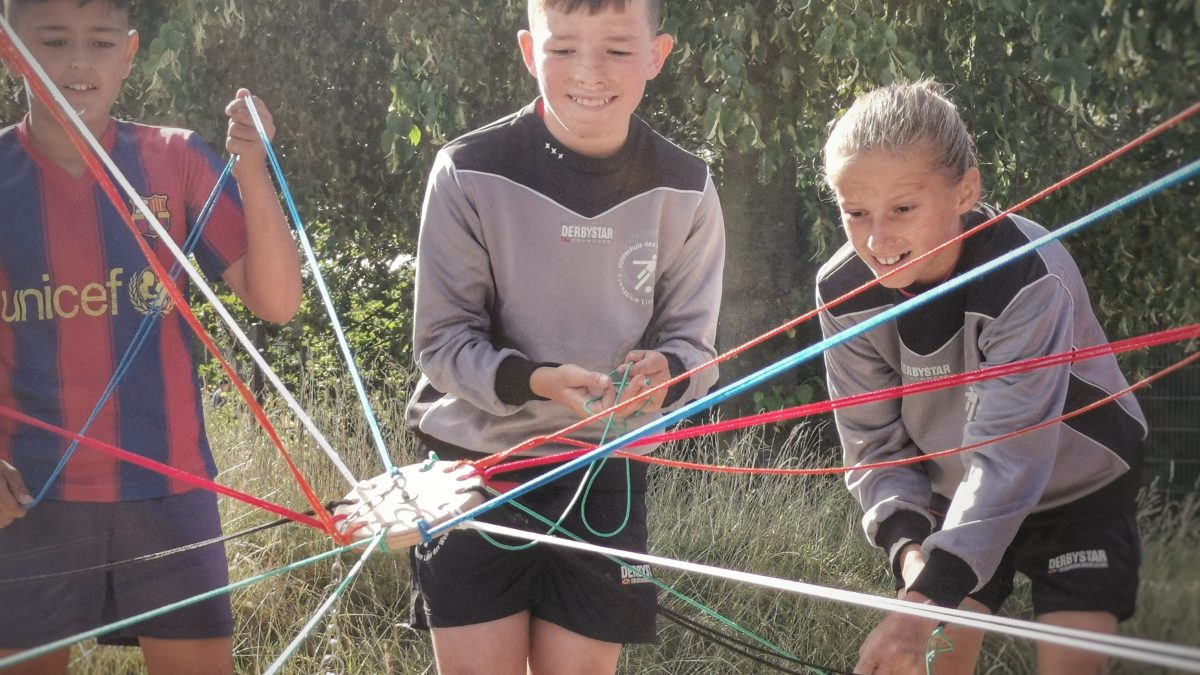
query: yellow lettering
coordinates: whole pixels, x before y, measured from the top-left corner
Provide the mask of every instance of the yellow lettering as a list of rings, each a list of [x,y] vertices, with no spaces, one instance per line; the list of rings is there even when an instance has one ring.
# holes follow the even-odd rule
[[[97,317],[108,311],[107,301],[108,295],[103,284],[99,283],[92,283],[85,286],[80,293],[80,305],[83,312],[89,316]]]
[[[66,318],[72,318],[79,312],[79,302],[74,303],[76,307],[66,310],[60,300],[60,296],[65,293],[71,293],[78,299],[79,293],[74,287],[64,285],[55,290],[53,296],[53,305],[54,311],[59,317]]]
[[[19,314],[18,321],[23,321],[28,320],[29,314],[26,303],[27,299],[32,297],[34,306],[37,310],[39,320],[43,320],[47,318],[44,314],[41,301],[41,293],[36,289],[26,289],[16,292],[16,302],[20,305],[17,309]]]
[[[124,267],[112,268],[106,285],[109,290],[110,300],[109,299],[111,315],[116,316],[118,311],[117,289],[121,287],[124,283],[119,280],[119,276],[124,275]]]
[[[51,303],[51,292],[50,279],[48,274],[42,275],[42,280],[44,283],[43,290],[42,309],[39,314],[40,317],[53,318],[54,315]]]
[[[37,320],[73,319],[81,313],[93,317],[98,317],[110,312],[114,316],[118,314],[119,300],[118,292],[125,284],[120,278],[125,268],[110,269],[106,280],[90,283],[80,288],[67,284],[55,286],[52,282],[49,274],[40,275],[43,285],[39,287],[12,290],[0,289],[0,317],[6,324]]]
[[[19,316],[19,305],[16,301],[16,291],[12,291],[11,312],[10,314],[10,297],[8,293],[0,290],[0,318],[7,323],[12,323],[18,320]]]

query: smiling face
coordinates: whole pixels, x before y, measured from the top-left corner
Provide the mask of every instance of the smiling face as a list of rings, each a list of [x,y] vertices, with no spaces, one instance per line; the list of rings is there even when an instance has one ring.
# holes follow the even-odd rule
[[[111,110],[130,71],[132,58],[137,46],[137,34],[129,28],[128,12],[102,0],[95,0],[81,5],[78,0],[48,0],[44,2],[23,3],[10,12],[10,19],[18,36],[92,132],[98,135],[106,128]],[[27,91],[31,115],[36,125],[49,118],[49,112],[37,97]]]
[[[566,147],[585,155],[597,157],[609,156],[619,150],[627,137],[630,120],[642,97],[646,83],[659,73],[673,44],[671,36],[657,34],[650,22],[646,0],[630,0],[622,10],[611,5],[594,13],[585,8],[569,13],[536,1],[530,11],[530,29],[519,33],[518,40],[527,69],[537,78],[545,106],[545,122],[551,134]]]
[[[962,218],[976,203],[980,195],[980,176],[977,168],[971,166],[958,181],[951,179],[944,169],[936,168],[934,156],[926,142],[901,148],[869,150],[828,167],[830,183],[835,191],[845,231],[856,252],[878,278],[962,233]],[[904,288],[914,284],[933,284],[942,281],[952,273],[961,251],[960,243],[881,282],[888,288]]]

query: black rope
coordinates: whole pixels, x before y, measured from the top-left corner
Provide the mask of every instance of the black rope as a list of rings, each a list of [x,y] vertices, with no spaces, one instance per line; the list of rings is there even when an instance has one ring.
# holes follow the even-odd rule
[[[78,569],[46,574],[6,579],[0,579],[0,587],[37,582],[81,574],[110,570],[138,563],[148,562],[222,543],[295,522],[287,517],[233,533],[163,551],[114,562]],[[328,512],[339,506],[350,503],[343,500],[328,502],[325,507]],[[303,515],[314,516],[316,511],[310,510],[303,513]],[[43,549],[51,550],[62,547],[60,545]]]
[[[759,654],[786,660],[809,669],[833,675],[855,675],[853,672],[811,664],[795,657],[766,648],[760,645],[728,636],[666,608],[656,600],[647,600],[636,594],[629,595],[644,605],[653,605],[656,611],[682,628],[690,631],[732,652],[780,672],[808,675],[802,671],[791,670],[768,660]],[[598,577],[602,577],[601,573],[587,567],[588,572]],[[494,495],[485,492],[485,488],[477,487],[473,488],[485,493],[489,497]],[[521,510],[529,508],[521,506]],[[518,506],[513,502],[512,507]]]
[[[760,645],[723,634],[692,619],[686,617],[659,604],[658,610],[659,614],[684,629],[742,656],[779,672],[804,675],[813,671],[838,675],[855,675],[849,671],[838,670],[830,667],[817,665],[792,656],[766,649]],[[769,661],[765,656],[781,659],[809,669],[809,671],[797,671]]]

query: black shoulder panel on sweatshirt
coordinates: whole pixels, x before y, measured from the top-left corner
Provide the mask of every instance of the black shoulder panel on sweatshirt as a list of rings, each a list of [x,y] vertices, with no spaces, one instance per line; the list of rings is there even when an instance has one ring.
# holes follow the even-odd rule
[[[968,290],[966,311],[984,315],[993,318],[997,317],[1023,289],[1050,273],[1038,251],[1033,251],[1007,263],[998,269],[974,282]],[[1030,238],[1011,218],[1005,218],[964,241],[964,250],[955,274],[975,268],[1030,242]],[[968,227],[974,227],[984,220],[985,214],[971,213]]]
[[[844,244],[823,268],[824,273],[817,280],[821,300],[827,304],[841,297],[873,279],[874,275],[870,269],[857,255],[852,246]],[[837,317],[883,308],[896,302],[896,292],[877,285],[828,311]]]
[[[916,354],[931,355],[954,338],[962,328],[967,313],[978,314],[993,318],[997,317],[1023,289],[1045,276],[1048,272],[1046,265],[1035,251],[1007,263],[967,286],[941,296],[916,309],[901,316],[897,323],[901,341]],[[962,253],[952,276],[959,276],[1029,242],[1030,238],[1009,218],[1005,218],[964,240]],[[993,215],[989,209],[969,213],[964,227],[973,229]],[[925,288],[910,287],[907,292],[918,293],[929,289]]]
[[[1136,418],[1131,416],[1114,400],[1092,410],[1067,420],[1066,425],[1113,451],[1125,462],[1131,466],[1139,465],[1142,460],[1142,446],[1145,430]],[[1065,412],[1075,411],[1106,397],[1108,393],[1072,374],[1068,386],[1067,397],[1063,408]]]
[[[659,188],[703,192],[708,178],[707,165],[700,159],[669,142],[636,116],[631,118],[629,136],[624,146],[612,157],[591,158],[564,148],[549,132],[531,104],[524,109],[453,141],[445,148],[458,172],[476,172],[496,175],[528,188],[585,217],[594,217],[629,199]]]

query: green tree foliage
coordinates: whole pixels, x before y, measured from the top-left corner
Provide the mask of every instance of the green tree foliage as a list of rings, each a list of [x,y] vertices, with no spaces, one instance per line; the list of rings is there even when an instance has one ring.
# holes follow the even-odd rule
[[[810,308],[814,268],[842,241],[835,213],[822,186],[818,156],[828,124],[857,94],[882,83],[928,76],[947,84],[978,139],[989,202],[1008,207],[1199,99],[1200,0],[1068,2],[916,2],[784,0],[692,0],[665,2],[664,27],[679,40],[668,69],[651,87],[643,111],[658,129],[710,160],[725,204],[729,238],[727,298],[720,338],[727,349]],[[536,92],[516,52],[514,34],[524,21],[522,0],[312,0],[145,0],[135,10],[144,43],[119,114],[199,129],[209,140],[223,137],[221,109],[238,85],[251,88],[269,103],[279,125],[277,146],[355,347],[372,364],[408,357],[411,267],[423,185],[433,154],[444,141],[517,108]],[[1191,215],[1197,195],[1191,184],[1109,220],[1068,241],[1092,289],[1093,299],[1114,338],[1197,320],[1200,247]],[[1197,156],[1197,124],[1190,122],[1027,212],[1053,229]],[[330,331],[313,299],[291,328],[271,335],[282,363],[306,353],[309,370],[322,378],[337,371]],[[744,373],[811,340],[813,331],[804,328],[724,367],[727,374]],[[10,84],[0,85],[0,119],[15,120],[21,110]],[[798,392],[810,381],[810,372],[793,376]]]

